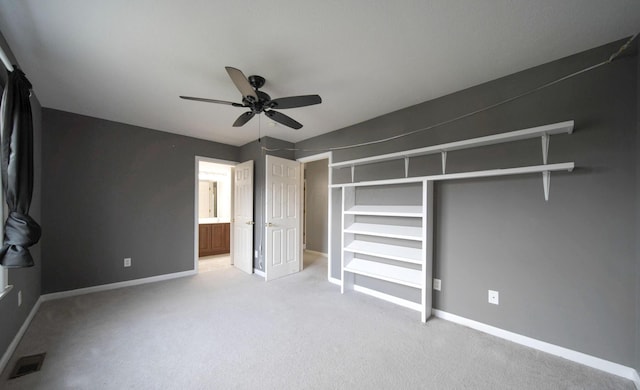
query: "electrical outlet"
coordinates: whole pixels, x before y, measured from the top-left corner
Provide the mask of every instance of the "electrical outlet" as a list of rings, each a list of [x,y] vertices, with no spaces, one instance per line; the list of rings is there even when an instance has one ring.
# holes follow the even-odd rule
[[[20,290],[17,295],[18,297],[18,306],[20,307],[22,304],[22,291]]]
[[[131,267],[131,258],[124,258],[124,267]]]
[[[433,289],[437,291],[441,291],[441,280],[436,278],[434,278],[433,281]]]
[[[488,290],[488,302],[492,304],[499,305],[499,292],[497,291],[492,290]]]

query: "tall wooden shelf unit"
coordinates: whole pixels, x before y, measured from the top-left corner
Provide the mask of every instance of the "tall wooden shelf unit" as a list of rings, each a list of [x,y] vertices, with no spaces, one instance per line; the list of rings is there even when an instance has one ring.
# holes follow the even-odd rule
[[[399,152],[334,163],[330,168],[351,168],[352,183],[332,184],[332,188],[342,188],[342,203],[341,292],[356,288],[358,275],[416,289],[420,292],[420,303],[378,292],[374,295],[419,311],[423,322],[429,318],[432,309],[433,199],[433,181],[464,179],[483,177],[541,173],[545,200],[549,198],[550,172],[555,171],[573,171],[574,162],[547,164],[550,134],[572,134],[574,122],[568,121],[548,125]],[[541,136],[542,154],[542,165],[468,172],[446,173],[447,152],[457,150],[528,139]],[[355,167],[395,159],[405,159],[405,178],[355,182]],[[442,158],[442,174],[417,177],[408,177],[410,157],[440,153]]]

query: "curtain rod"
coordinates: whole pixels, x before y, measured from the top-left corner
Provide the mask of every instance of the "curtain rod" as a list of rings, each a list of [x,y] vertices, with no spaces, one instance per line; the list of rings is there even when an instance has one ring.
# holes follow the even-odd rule
[[[3,48],[0,45],[0,58],[4,64],[4,65],[8,71],[12,72],[14,69],[14,68],[11,62],[5,52]]]

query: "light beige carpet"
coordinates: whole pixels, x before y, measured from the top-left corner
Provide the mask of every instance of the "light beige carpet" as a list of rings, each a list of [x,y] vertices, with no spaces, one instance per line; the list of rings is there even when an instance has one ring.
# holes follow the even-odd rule
[[[266,283],[260,277],[245,274],[232,267],[175,280],[44,302],[0,380],[1,389],[492,389],[634,389],[629,381],[438,319],[421,324],[418,313],[358,293],[340,294],[338,287],[326,282],[326,260],[311,255],[302,273]],[[41,371],[13,380],[6,379],[17,357],[41,352],[48,353]]]

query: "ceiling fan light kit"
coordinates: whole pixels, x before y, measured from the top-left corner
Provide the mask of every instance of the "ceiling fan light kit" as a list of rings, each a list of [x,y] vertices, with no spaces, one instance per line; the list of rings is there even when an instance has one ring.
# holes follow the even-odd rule
[[[239,116],[233,124],[234,127],[240,127],[245,124],[257,114],[263,113],[274,121],[297,130],[304,126],[292,118],[273,109],[285,109],[303,107],[322,103],[322,98],[318,95],[305,95],[288,97],[273,99],[266,93],[258,90],[264,86],[266,79],[257,75],[252,75],[247,78],[241,70],[231,67],[224,67],[233,82],[242,95],[242,103],[238,103],[213,99],[184,96],[180,96],[181,99],[229,105],[236,107],[242,107],[250,109]]]

